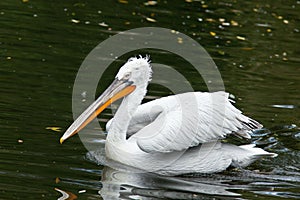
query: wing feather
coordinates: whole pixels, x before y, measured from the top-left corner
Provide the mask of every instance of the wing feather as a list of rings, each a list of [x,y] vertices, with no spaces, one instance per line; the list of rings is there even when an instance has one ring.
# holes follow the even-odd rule
[[[137,142],[138,146],[145,152],[164,152],[181,151],[200,144],[217,140],[224,137],[228,134],[234,133],[246,138],[250,138],[249,132],[255,129],[263,127],[259,123],[254,120],[249,118],[231,104],[228,98],[228,93],[223,92],[207,93],[196,92],[192,93],[186,93],[162,98],[142,105],[138,108],[133,117],[132,122],[130,122],[131,126],[144,123],[145,125],[129,138],[129,140]],[[145,124],[145,121],[150,122]]]

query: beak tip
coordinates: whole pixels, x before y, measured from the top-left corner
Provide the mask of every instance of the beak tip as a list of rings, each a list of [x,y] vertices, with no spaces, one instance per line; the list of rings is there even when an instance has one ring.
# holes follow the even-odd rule
[[[61,136],[60,140],[60,144],[61,144],[65,141],[64,140]]]

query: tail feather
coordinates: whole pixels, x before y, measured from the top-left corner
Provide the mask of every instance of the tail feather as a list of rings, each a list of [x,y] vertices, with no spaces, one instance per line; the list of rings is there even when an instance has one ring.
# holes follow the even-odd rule
[[[278,155],[275,153],[271,153],[264,150],[255,146],[255,144],[250,144],[246,145],[236,146],[228,144],[227,143],[224,147],[224,148],[228,154],[228,155],[232,157],[232,161],[231,165],[235,167],[245,167],[249,165],[258,159],[262,158],[263,157],[275,157]]]

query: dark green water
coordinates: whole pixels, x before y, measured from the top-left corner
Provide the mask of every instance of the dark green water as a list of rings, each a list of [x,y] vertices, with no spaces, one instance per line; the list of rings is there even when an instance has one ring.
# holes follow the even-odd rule
[[[0,4],[0,131],[1,135],[0,152],[0,199],[57,199],[62,196],[55,188],[73,193],[80,199],[101,199],[101,195],[107,199],[114,199],[119,191],[115,187],[122,186],[121,196],[125,199],[153,199],[161,197],[177,199],[209,199],[215,196],[204,195],[200,183],[209,184],[211,193],[219,189],[216,185],[242,195],[242,199],[260,199],[299,198],[300,180],[300,61],[299,57],[300,31],[300,1],[193,1],[159,1],[154,5],[145,4],[146,1],[60,1],[56,0],[48,1],[18,1],[2,0]],[[63,145],[58,144],[60,137],[72,121],[72,89],[77,71],[87,54],[102,41],[121,31],[146,26],[155,26],[177,30],[195,39],[210,53],[220,70],[227,91],[235,95],[236,106],[252,117],[263,123],[266,129],[256,134],[252,141],[268,150],[280,154],[277,158],[259,161],[247,168],[245,172],[230,170],[221,174],[206,176],[169,179],[150,175],[137,175],[115,172],[111,169],[99,166],[85,157],[87,152],[78,137],[74,137]],[[153,62],[169,64],[188,76],[194,88],[198,90],[206,90],[205,86],[196,81],[198,75],[184,68],[184,62],[180,59],[158,51],[150,50]],[[150,85],[149,96],[168,96],[168,92],[161,87]],[[120,59],[111,70],[103,84],[108,85],[118,67],[124,60]],[[102,126],[112,115],[107,111],[99,117]],[[61,131],[54,131],[53,127],[59,127]],[[104,88],[99,88],[100,95]]]

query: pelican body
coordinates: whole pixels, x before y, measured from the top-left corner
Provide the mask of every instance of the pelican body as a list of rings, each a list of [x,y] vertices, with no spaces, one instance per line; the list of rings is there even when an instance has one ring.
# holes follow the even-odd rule
[[[160,98],[141,105],[142,100],[146,94],[148,84],[151,79],[152,71],[149,58],[138,57],[140,58],[130,58],[120,69],[113,82],[94,103],[89,106],[71,125],[60,139],[60,143],[78,132],[104,110],[110,104],[118,99],[124,98],[115,115],[106,125],[108,134],[106,139],[105,148],[107,159],[129,166],[155,173],[167,175],[178,175],[192,173],[211,173],[223,171],[230,166],[244,167],[261,157],[267,156],[276,157],[276,153],[270,153],[252,144],[238,146],[220,142],[220,140],[230,134],[249,139],[251,131],[263,127],[260,123],[242,114],[240,110],[234,107],[228,98],[228,93],[221,91],[212,93],[204,92],[189,92]]]

